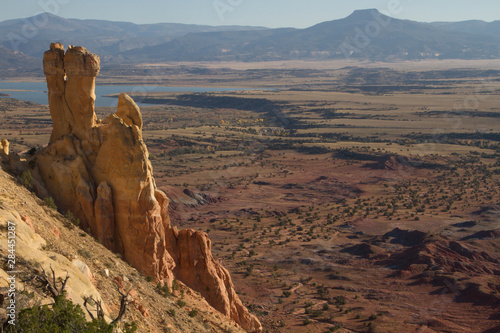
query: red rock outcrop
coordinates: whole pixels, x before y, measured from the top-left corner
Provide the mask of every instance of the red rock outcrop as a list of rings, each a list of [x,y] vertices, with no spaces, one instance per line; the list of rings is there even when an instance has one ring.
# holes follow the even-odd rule
[[[33,177],[41,179],[61,212],[70,211],[79,218],[83,229],[88,230],[108,248],[122,255],[126,261],[145,274],[153,277],[155,281],[171,285],[174,277],[202,294],[213,307],[231,318],[247,331],[261,332],[261,325],[257,318],[249,313],[236,294],[229,274],[211,255],[210,242],[206,234],[190,230],[178,231],[170,225],[168,210],[169,200],[165,194],[156,188],[147,148],[142,139],[142,117],[139,109],[133,100],[124,93],[119,96],[117,112],[98,122],[94,111],[95,93],[95,79],[100,69],[99,57],[89,52],[83,47],[69,47],[66,53],[60,43],[54,43],[44,55],[44,72],[47,78],[50,111],[54,126],[49,145],[36,155],[37,168]]]
[[[215,262],[211,253],[211,242],[206,234],[192,230],[182,230],[178,231],[173,227],[168,244],[177,248],[169,248],[170,253],[173,253],[176,264],[174,271],[176,277],[191,288],[198,291],[209,303],[220,312],[232,318],[238,323],[255,323],[256,318],[248,312],[239,299],[235,291],[229,272],[221,265]],[[257,328],[254,325],[252,329]]]

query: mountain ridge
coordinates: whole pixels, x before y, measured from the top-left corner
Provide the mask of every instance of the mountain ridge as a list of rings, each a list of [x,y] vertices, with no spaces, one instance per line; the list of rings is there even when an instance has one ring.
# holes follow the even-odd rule
[[[268,29],[264,27],[234,26],[215,26],[173,23],[141,24],[126,22],[88,19],[84,20],[78,19],[68,19],[49,13],[42,13],[31,17],[22,19],[16,19],[0,22],[0,44],[9,49],[22,52],[28,56],[39,57],[44,52],[46,45],[54,40],[58,40],[65,45],[74,44],[88,45],[95,52],[99,53],[106,58],[121,51],[151,45],[156,45],[193,32],[227,31],[250,30],[257,30]]]
[[[176,61],[262,61],[285,60],[317,60],[349,58],[374,61],[437,59],[500,59],[500,21],[487,22],[476,20],[457,22],[436,22],[428,23],[399,19],[387,16],[375,9],[364,9],[355,11],[347,17],[319,23],[305,29],[287,28],[273,28],[246,26],[214,26],[172,23],[138,24],[126,22],[86,19],[67,19],[52,14],[44,13],[29,18],[0,21],[0,45],[18,55],[21,63],[24,56],[24,65],[19,65],[16,61],[4,62],[4,68],[20,70],[26,67],[26,57],[39,58],[49,41],[57,40],[64,44],[87,45],[89,49],[101,55],[103,63],[130,63]]]
[[[433,22],[429,23],[429,25],[452,31],[472,33],[475,34],[485,35],[500,36],[500,20],[488,22],[480,20],[466,20],[468,21],[454,22]]]
[[[292,29],[268,30],[264,35],[256,37],[254,32],[234,32],[231,40],[223,37],[223,33],[201,34],[193,34],[179,38],[154,47],[156,50],[160,49],[162,55],[158,57],[146,47],[141,50],[143,56],[138,58],[126,52],[122,54],[132,61],[155,61],[163,57],[169,60],[190,60],[194,61],[209,60],[232,60],[255,61],[310,59],[330,59],[353,58],[376,61],[433,59],[484,59],[500,57],[500,37],[467,33],[457,33],[449,29],[441,29],[425,23],[388,17],[376,10],[358,10],[346,18],[324,22],[305,29]],[[209,44],[199,54],[194,50],[185,55],[186,45],[200,45]]]

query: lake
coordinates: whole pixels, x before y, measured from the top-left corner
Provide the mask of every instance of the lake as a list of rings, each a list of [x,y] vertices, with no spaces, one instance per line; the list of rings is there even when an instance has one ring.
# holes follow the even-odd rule
[[[219,92],[245,90],[254,90],[246,88],[225,88],[203,87],[178,87],[135,85],[96,85],[96,100],[95,105],[98,107],[117,106],[117,98],[104,97],[105,95],[116,94],[123,92],[138,92],[140,93],[155,92]],[[14,98],[20,100],[32,102],[48,106],[47,87],[45,82],[16,82],[0,81],[0,93],[8,94],[10,98]],[[145,106],[150,104],[138,103],[139,106]]]

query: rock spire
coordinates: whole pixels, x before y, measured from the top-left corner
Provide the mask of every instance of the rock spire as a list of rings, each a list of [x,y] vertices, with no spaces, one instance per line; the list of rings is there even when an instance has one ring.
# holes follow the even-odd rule
[[[156,282],[172,285],[173,279],[178,279],[191,288],[201,293],[214,308],[232,319],[249,332],[261,332],[261,324],[243,305],[236,293],[228,271],[212,258],[210,241],[205,233],[192,230],[179,230],[171,226],[168,211],[169,200],[165,194],[156,188],[147,148],[142,138],[142,118],[140,110],[131,98],[124,93],[119,96],[117,111],[98,123],[94,110],[95,94],[95,79],[100,69],[99,57],[78,46],[70,46],[66,52],[61,44],[53,43],[44,55],[43,64],[47,81],[50,111],[54,126],[49,145],[37,154],[35,177],[40,178],[62,212],[70,211],[79,218],[81,227],[89,231],[109,249],[122,255],[123,259],[146,275],[152,276]]]

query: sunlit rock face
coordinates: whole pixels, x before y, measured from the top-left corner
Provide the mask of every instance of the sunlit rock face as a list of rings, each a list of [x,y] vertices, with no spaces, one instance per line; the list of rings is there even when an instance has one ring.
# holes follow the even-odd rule
[[[69,47],[66,53],[62,44],[54,43],[44,55],[43,64],[47,81],[50,113],[53,121],[53,131],[48,146],[37,154],[34,176],[43,182],[47,191],[54,199],[61,212],[71,211],[80,221],[80,226],[88,231],[110,250],[120,253],[127,262],[145,274],[153,277],[155,281],[169,285],[176,279],[202,294],[212,306],[247,330],[253,332],[261,331],[261,325],[257,318],[249,313],[235,292],[229,273],[212,257],[210,241],[205,233],[188,230],[179,231],[171,226],[168,211],[169,200],[165,194],[156,188],[147,148],[142,138],[142,118],[140,109],[126,93],[119,96],[117,111],[103,120],[98,120],[94,111],[95,93],[95,79],[100,69],[100,58],[81,47]]]

